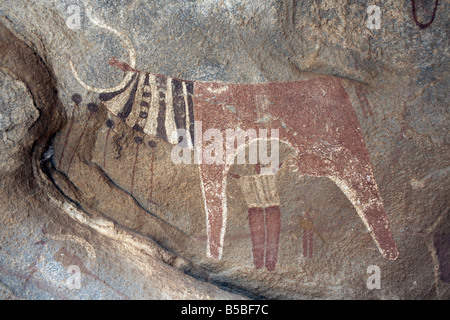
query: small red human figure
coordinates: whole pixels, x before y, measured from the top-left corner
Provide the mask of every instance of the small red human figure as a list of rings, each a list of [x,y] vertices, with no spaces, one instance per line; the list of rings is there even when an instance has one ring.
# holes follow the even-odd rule
[[[312,258],[313,252],[313,227],[314,229],[313,221],[309,213],[310,212],[305,212],[304,216],[301,221],[300,223],[303,230],[303,256],[305,257]]]
[[[319,232],[314,224],[312,215],[313,213],[307,208],[305,212],[302,215],[300,222],[300,226],[303,231],[303,257],[308,258],[312,258],[313,254],[313,249],[314,233],[316,233],[323,242],[326,243],[320,232]]]
[[[281,229],[281,213],[279,205],[279,199],[275,183],[275,174],[265,174],[261,175],[261,167],[259,163],[255,167],[255,175],[241,176],[235,174],[231,174],[232,178],[240,179],[240,185],[247,203],[249,207],[248,212],[248,217],[252,243],[253,261],[256,269],[261,269],[264,265],[268,271],[274,271],[276,266],[279,246],[279,241]]]

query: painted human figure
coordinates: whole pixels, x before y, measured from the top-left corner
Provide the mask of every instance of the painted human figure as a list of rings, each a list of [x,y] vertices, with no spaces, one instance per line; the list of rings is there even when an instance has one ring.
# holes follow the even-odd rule
[[[314,226],[313,221],[309,213],[310,212],[305,212],[300,223],[301,227],[303,231],[303,256],[305,257],[312,258],[313,250],[313,232]]]
[[[265,266],[267,270],[274,271],[276,266],[279,246],[279,241],[281,229],[281,216],[279,196],[276,187],[276,178],[275,174],[261,174],[261,166],[258,162],[255,166],[254,174],[242,176],[235,174],[230,174],[234,178],[239,179],[239,184],[243,193],[248,206],[248,217],[252,243],[253,261],[256,269],[260,269]]]
[[[314,232],[325,244],[326,242],[319,231],[317,229],[314,223],[313,218],[314,213],[307,209],[302,215],[300,222],[300,227],[303,231],[303,257],[308,258],[312,258],[313,254],[313,250]]]

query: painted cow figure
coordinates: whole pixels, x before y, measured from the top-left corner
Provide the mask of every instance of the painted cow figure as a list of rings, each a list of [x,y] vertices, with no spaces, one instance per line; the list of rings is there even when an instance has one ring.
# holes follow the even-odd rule
[[[198,122],[221,131],[239,128],[243,130],[275,128],[279,130],[278,139],[292,148],[296,152],[294,161],[299,174],[320,177],[327,177],[336,183],[351,202],[370,233],[383,256],[394,261],[398,256],[398,251],[392,236],[381,197],[374,176],[369,156],[356,113],[341,79],[329,76],[317,77],[308,77],[303,80],[291,82],[245,84],[193,81],[188,81],[140,71],[134,68],[135,54],[128,40],[108,26],[130,47],[130,65],[112,58],[109,62],[125,72],[126,76],[120,85],[110,89],[101,89],[88,86],[80,78],[70,60],[71,71],[84,88],[100,93],[99,98],[110,112],[120,118],[136,131],[143,135],[155,136],[175,145],[180,141],[174,133],[178,129],[185,129],[190,146],[203,147],[208,142],[198,137],[195,126]],[[227,219],[227,200],[226,193],[227,177],[230,163],[224,161],[216,164],[199,163],[199,167],[206,214],[207,234],[207,256],[221,260]],[[94,20],[100,26],[107,27]]]

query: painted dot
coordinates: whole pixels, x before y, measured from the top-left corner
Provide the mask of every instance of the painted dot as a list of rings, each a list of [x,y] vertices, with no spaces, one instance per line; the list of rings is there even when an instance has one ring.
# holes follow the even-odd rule
[[[143,111],[141,112],[140,112],[139,116],[140,118],[144,118],[144,119],[148,117],[148,113]]]
[[[106,126],[109,128],[113,129],[115,125],[114,123],[115,122],[110,119],[109,118],[106,122]]]
[[[76,93],[74,94],[73,94],[71,99],[77,104],[80,104],[82,102],[82,98],[81,95],[80,95]]]
[[[94,103],[88,103],[87,107],[90,112],[97,112],[98,110],[98,105]]]
[[[141,137],[135,137],[134,139],[135,143],[140,144],[144,141],[143,140]]]
[[[156,146],[156,142],[152,140],[148,141],[148,146],[151,148],[155,148]]]
[[[137,124],[136,123],[133,127],[133,130],[140,132],[143,132],[143,128]]]

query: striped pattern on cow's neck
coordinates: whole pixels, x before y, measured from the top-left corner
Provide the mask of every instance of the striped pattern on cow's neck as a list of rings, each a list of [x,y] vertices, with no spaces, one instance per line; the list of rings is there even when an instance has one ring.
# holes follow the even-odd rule
[[[194,82],[169,77],[136,71],[125,87],[120,90],[113,92],[100,94],[99,98],[105,105],[109,111],[120,118],[136,131],[152,136],[156,136],[172,144],[178,144],[182,139],[176,133],[178,129],[184,129],[186,133],[186,139],[183,144],[187,142],[187,147],[192,148],[194,135],[194,117],[193,98]]]

